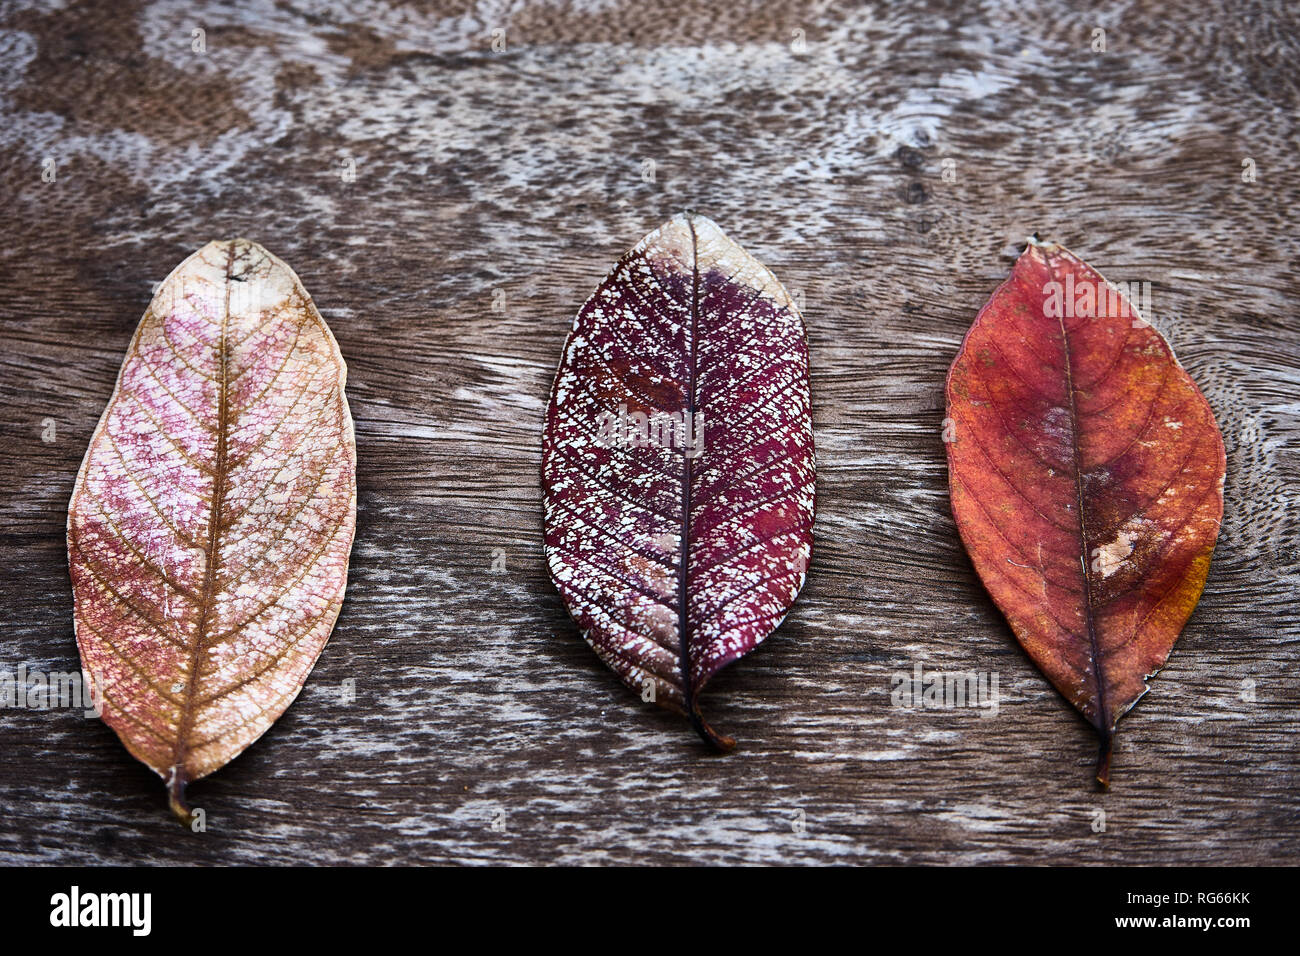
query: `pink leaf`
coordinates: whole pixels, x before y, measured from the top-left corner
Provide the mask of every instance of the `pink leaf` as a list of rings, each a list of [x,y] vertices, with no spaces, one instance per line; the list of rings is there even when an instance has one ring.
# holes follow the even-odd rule
[[[255,243],[238,239],[210,243],[181,263],[162,285],[138,326],[112,396],[93,434],[68,508],[68,555],[74,595],[74,624],[84,669],[102,692],[102,715],[130,752],[165,780],[175,815],[189,824],[186,786],[223,766],[263,734],[296,697],[326,643],[343,601],[355,521],[355,440],[345,392],[346,367],[333,336],[291,268]]]

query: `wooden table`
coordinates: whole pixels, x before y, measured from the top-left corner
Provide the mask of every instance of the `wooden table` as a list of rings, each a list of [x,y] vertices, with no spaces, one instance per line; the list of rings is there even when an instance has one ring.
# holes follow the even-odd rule
[[[396,3],[350,0],[328,16],[294,4],[69,3],[62,11],[19,0],[1,13],[0,398],[1,666],[76,669],[63,523],[76,470],[153,283],[209,238],[253,237],[294,265],[342,344],[358,438],[359,517],[350,587],[336,630],[299,700],[262,740],[190,793],[209,818],[207,834],[187,834],[168,816],[162,787],[102,723],[68,710],[0,712],[0,860],[13,863],[761,862],[956,863],[1271,863],[1300,861],[1300,615],[1297,611],[1300,337],[1297,303],[1300,9],[1280,2],[1107,4],[1090,14],[1063,3],[857,7],[830,3]],[[551,584],[543,561],[539,472],[542,409],[572,315],[622,251],[683,207],[709,215],[801,296],[809,329],[819,466],[817,548],[804,595],[765,647],[718,678],[704,701],[715,725],[741,742],[730,756],[708,754],[686,724],[627,693],[581,640]],[[1204,597],[1150,694],[1121,724],[1109,793],[1093,789],[1094,734],[1027,660],[971,570],[950,516],[941,430],[943,377],[965,330],[1033,231],[1068,245],[1113,280],[1151,282],[1153,319],[1215,407],[1228,450],[1225,522]],[[923,668],[999,675],[998,713],[894,707],[891,675]]]

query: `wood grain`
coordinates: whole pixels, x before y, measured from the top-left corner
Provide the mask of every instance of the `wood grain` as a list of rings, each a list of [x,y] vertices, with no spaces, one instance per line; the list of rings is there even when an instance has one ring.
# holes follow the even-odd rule
[[[863,6],[822,3],[341,3],[330,12],[277,3],[76,3],[9,2],[0,13],[0,225],[0,436],[0,667],[76,668],[63,528],[76,469],[151,289],[184,254],[212,239],[247,235],[296,266],[347,358],[358,451],[358,524],[349,591],[335,632],[300,698],[264,738],[190,793],[209,818],[202,836],[178,830],[152,777],[101,723],[66,709],[0,711],[0,860],[11,863],[764,862],[1294,863],[1299,860],[1300,530],[1296,506],[1300,324],[1296,308],[1300,21],[1283,3],[1107,3],[1085,15],[1066,4]],[[721,758],[618,684],[576,634],[544,569],[538,472],[543,408],[571,317],[612,263],[648,230],[685,207],[709,216],[777,275],[800,303],[808,326],[819,471],[817,545],[797,609],[763,648],[714,682],[705,706],[743,745]],[[1208,397],[1228,444],[1225,524],[1203,598],[1168,663],[1119,735],[1108,794],[1091,787],[1092,732],[1026,659],[971,570],[950,516],[941,436],[944,374],[969,323],[1033,231],[1071,247],[1112,280],[1152,283],[1153,320]],[[998,674],[998,714],[891,706],[891,674],[925,668]]]

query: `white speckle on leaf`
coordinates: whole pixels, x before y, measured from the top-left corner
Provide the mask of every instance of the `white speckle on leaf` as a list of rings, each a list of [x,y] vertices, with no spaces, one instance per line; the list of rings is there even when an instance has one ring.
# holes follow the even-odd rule
[[[1129,558],[1133,551],[1136,534],[1121,530],[1113,541],[1106,545],[1098,547],[1093,550],[1093,569],[1101,574],[1103,578],[1110,576]]]

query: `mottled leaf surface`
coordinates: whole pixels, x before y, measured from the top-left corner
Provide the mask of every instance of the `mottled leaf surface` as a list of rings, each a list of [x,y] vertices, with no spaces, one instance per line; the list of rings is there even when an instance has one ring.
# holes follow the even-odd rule
[[[719,670],[752,650],[779,625],[801,589],[811,555],[815,475],[804,324],[790,297],[770,272],[702,216],[680,215],[647,236],[618,263],[577,315],[564,350],[546,417],[543,468],[547,556],[552,578],[585,636],[602,660],[644,699],[685,714],[704,738],[723,750],[735,742],[712,729],[700,714],[699,693]]]
[[[184,786],[224,765],[260,736],[292,702],[326,643],[343,600],[355,520],[355,442],[344,389],[346,370],[336,342],[294,272],[255,243],[237,240],[210,243],[181,264],[158,289],[130,344],[114,393],[91,438],[68,510],[68,554],[75,599],[75,628],[84,670],[103,691],[103,716],[131,753],[165,779],[175,813],[185,820]]]
[[[1005,282],[978,315],[950,371],[947,384],[949,481],[954,517],[975,568],[1029,656],[1102,738],[1097,780],[1108,782],[1111,743],[1117,722],[1147,690],[1147,679],[1163,665],[1203,589],[1223,511],[1224,447],[1212,410],[1161,336],[1097,273],[1061,246],[1032,241]]]

